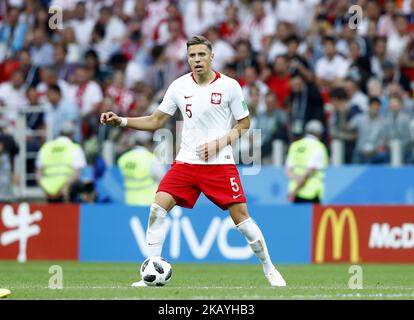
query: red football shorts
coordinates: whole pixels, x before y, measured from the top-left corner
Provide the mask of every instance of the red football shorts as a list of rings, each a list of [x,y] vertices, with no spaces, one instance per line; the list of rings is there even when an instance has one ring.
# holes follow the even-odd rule
[[[246,200],[236,165],[232,164],[206,165],[183,163],[174,161],[170,169],[161,181],[158,188],[157,192],[165,192],[173,196],[177,204],[182,207],[189,208],[193,208],[201,192],[203,192],[207,198],[223,210],[226,210],[230,204],[237,203],[245,203]]]

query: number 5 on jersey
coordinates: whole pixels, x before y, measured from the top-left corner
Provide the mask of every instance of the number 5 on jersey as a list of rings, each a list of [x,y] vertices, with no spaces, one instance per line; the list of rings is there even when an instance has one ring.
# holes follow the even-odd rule
[[[192,118],[192,112],[190,108],[192,105],[193,104],[186,104],[185,110],[188,117],[191,118]]]

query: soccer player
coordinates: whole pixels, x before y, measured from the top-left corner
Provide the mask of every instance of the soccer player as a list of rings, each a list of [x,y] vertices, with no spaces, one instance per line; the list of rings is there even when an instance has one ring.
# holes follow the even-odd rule
[[[214,55],[212,51],[211,43],[203,36],[194,36],[187,43],[187,58],[192,72],[179,77],[169,87],[160,105],[150,116],[129,118],[121,117],[112,112],[103,113],[100,120],[102,124],[131,128],[138,130],[153,131],[162,127],[167,120],[179,109],[184,119],[180,149],[176,158],[170,169],[159,184],[154,203],[150,207],[149,219],[146,236],[149,256],[161,256],[162,247],[166,236],[166,215],[176,205],[187,208],[193,208],[201,192],[221,209],[228,210],[237,228],[244,236],[255,254],[263,265],[263,271],[271,286],[285,286],[286,282],[274,266],[269,255],[265,240],[259,227],[249,216],[245,197],[233,156],[231,144],[245,132],[250,126],[249,113],[240,85],[233,79],[214,71],[211,66]],[[135,287],[146,286],[142,280],[131,285]],[[236,122],[232,129],[233,116]]]

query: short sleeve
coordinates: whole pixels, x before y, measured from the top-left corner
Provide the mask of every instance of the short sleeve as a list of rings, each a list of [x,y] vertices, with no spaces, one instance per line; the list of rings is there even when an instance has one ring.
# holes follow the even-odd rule
[[[314,169],[320,170],[324,169],[325,166],[324,161],[324,150],[321,148],[319,148],[313,155],[309,161],[309,168]]]
[[[242,90],[239,84],[234,80],[234,84],[232,92],[232,97],[230,103],[230,108],[235,119],[238,120],[242,119],[248,116],[249,114],[248,107],[246,102],[244,99],[243,95]]]
[[[84,153],[81,147],[79,146],[77,146],[74,156],[72,164],[75,169],[81,169],[85,167],[86,167],[87,163],[86,162],[86,158]]]
[[[172,116],[173,116],[177,109],[177,105],[175,101],[174,88],[174,81],[168,88],[161,103],[158,108],[159,110]]]

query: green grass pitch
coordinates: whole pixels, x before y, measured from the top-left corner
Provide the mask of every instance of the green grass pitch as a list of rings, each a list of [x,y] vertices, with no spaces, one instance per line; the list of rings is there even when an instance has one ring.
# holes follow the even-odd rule
[[[412,265],[362,265],[363,275],[363,289],[348,289],[348,281],[352,275],[349,271],[349,265],[342,264],[328,265],[279,265],[278,268],[286,279],[288,286],[283,288],[271,288],[262,274],[261,265],[231,264],[192,264],[174,263],[172,279],[166,287],[130,288],[131,283],[138,280],[138,264],[126,263],[87,263],[54,261],[19,263],[7,261],[0,261],[0,288],[10,289],[13,293],[6,299],[200,299],[217,299],[221,300],[232,299],[337,299],[414,299],[414,274]],[[49,289],[49,280],[53,275],[48,272],[51,265],[60,265],[63,271],[63,289]]]

